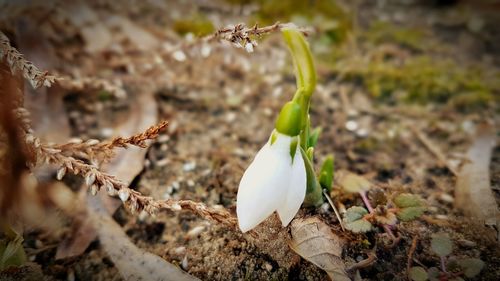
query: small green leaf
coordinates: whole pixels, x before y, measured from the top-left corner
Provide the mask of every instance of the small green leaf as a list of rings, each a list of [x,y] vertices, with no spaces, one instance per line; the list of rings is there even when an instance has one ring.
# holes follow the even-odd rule
[[[417,218],[423,214],[426,208],[424,207],[410,207],[406,208],[403,208],[398,210],[397,213],[397,217],[402,221],[410,221],[416,218]]]
[[[347,173],[347,174],[343,176],[340,180],[340,184],[343,188],[346,191],[352,193],[358,193],[364,191],[366,191],[370,189],[371,183],[363,177],[352,173]]]
[[[300,146],[300,151],[303,158],[306,172],[307,183],[306,190],[306,196],[304,200],[304,204],[308,206],[312,206],[317,207],[323,203],[323,196],[321,187],[315,175],[314,169],[311,162],[308,157],[306,152]]]
[[[411,267],[409,273],[409,277],[414,281],[424,281],[428,279],[428,274],[424,268],[419,266],[414,266],[416,267]]]
[[[398,195],[394,200],[394,204],[400,209],[396,212],[398,217],[401,221],[409,221],[414,219],[422,215],[426,209],[423,200],[417,195],[407,193],[403,193]]]
[[[319,182],[322,188],[327,189],[328,192],[330,192],[332,188],[333,179],[334,165],[334,159],[333,155],[328,155],[326,159],[324,161],[321,168],[319,178]]]
[[[432,235],[431,244],[431,248],[434,253],[441,257],[445,257],[451,254],[453,248],[453,244],[451,240],[448,235],[449,234],[443,233],[440,233]]]
[[[424,206],[424,205],[420,197],[417,195],[406,193],[402,193],[397,196],[394,200],[395,205],[400,208],[415,207],[420,207]]]
[[[462,259],[458,261],[458,264],[464,269],[464,273],[466,277],[472,278],[480,273],[484,266],[484,262],[482,260],[475,258],[465,258],[467,259]]]
[[[440,274],[441,274],[439,269],[435,267],[432,267],[428,269],[427,274],[428,272],[428,277],[430,281],[439,281]]]
[[[310,147],[315,147],[316,145],[322,130],[320,127],[316,127],[310,134],[309,136],[308,145]]]
[[[0,271],[5,269],[11,266],[20,266],[26,263],[26,255],[24,249],[22,245],[23,239],[21,236],[18,236],[14,239],[9,241],[8,239],[0,241]]]
[[[356,233],[367,232],[371,230],[372,230],[372,224],[364,219],[364,216],[369,213],[368,212],[365,208],[357,206],[355,206],[348,209],[347,210],[344,216],[344,220],[346,229]]]

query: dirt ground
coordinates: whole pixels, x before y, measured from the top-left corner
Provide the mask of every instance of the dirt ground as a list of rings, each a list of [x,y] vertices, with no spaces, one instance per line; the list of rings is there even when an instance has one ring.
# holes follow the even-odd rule
[[[345,170],[362,175],[374,184],[368,195],[373,199],[380,191],[389,197],[401,191],[420,195],[429,207],[418,220],[397,224],[395,231],[402,238],[395,247],[388,247],[380,229],[364,234],[344,232],[327,202],[318,208],[302,208],[297,217],[319,217],[331,227],[332,231],[347,241],[341,254],[347,268],[374,254],[377,260],[351,272],[364,280],[407,280],[408,261],[426,267],[439,266],[439,259],[430,249],[431,234],[447,232],[455,246],[452,254],[454,258],[473,257],[482,259],[485,265],[480,275],[470,280],[500,280],[500,256],[496,230],[466,216],[456,205],[454,166],[459,172],[466,152],[476,139],[475,128],[487,122],[494,135],[498,135],[499,67],[498,45],[500,40],[497,15],[500,8],[496,2],[448,1],[356,1],[358,5],[339,3],[349,20],[346,37],[339,42],[327,36],[331,19],[316,13],[312,19],[298,13],[288,19],[299,25],[316,28],[309,39],[316,56],[319,82],[312,99],[311,118],[313,125],[323,127],[315,153],[317,167],[330,152],[335,155],[335,171]],[[182,28],[197,32],[210,22],[217,28],[242,22],[287,20],[283,11],[277,12],[280,18],[264,18],[260,2],[246,5],[205,1],[143,2],[129,1],[129,6],[103,1],[90,1],[74,9],[83,19],[67,22],[46,6],[54,15],[28,9],[22,13],[33,13],[33,18],[19,18],[11,22],[20,51],[42,68],[74,76],[90,75],[122,83],[126,98],[86,88],[59,91],[60,110],[55,119],[67,119],[68,133],[44,128],[45,136],[63,139],[69,137],[105,139],[113,135],[110,131],[135,116],[144,95],[159,114],[157,120],[169,120],[169,127],[147,149],[145,157],[137,159],[143,170],[130,181],[133,188],[157,199],[188,199],[211,206],[221,205],[235,215],[237,187],[242,174],[271,133],[278,110],[294,94],[295,84],[291,60],[279,33],[260,38],[253,54],[226,42],[190,43]],[[324,271],[295,254],[285,242],[290,229],[282,229],[275,216],[266,221],[256,237],[201,218],[189,211],[161,211],[154,217],[131,213],[121,205],[113,216],[128,236],[139,248],[157,255],[202,280],[326,280],[329,276]],[[373,62],[379,55],[406,59],[427,56],[431,70],[440,59],[453,62],[448,70],[481,68],[480,80],[492,76],[495,81],[480,99],[471,94],[465,102],[453,96],[435,97],[430,85],[429,95],[403,99],[406,82],[389,96],[377,95],[366,81],[385,83],[385,77],[371,76],[370,68],[381,71]],[[67,218],[58,234],[32,230],[25,233],[25,246],[30,262],[38,264],[46,280],[123,280],[97,239],[79,256],[55,259],[58,244],[74,234],[72,220]],[[500,199],[500,147],[496,144],[490,164],[490,184],[497,203]],[[360,196],[343,195],[336,180],[332,194],[333,201],[344,206],[363,205]],[[112,36],[105,48],[98,34],[84,32],[89,27],[107,29]],[[118,25],[130,22],[134,25],[118,31],[108,19],[119,15]],[[82,180],[75,176],[64,180],[76,193]],[[406,68],[397,65],[396,72],[404,79]],[[51,110],[48,103],[42,104],[42,115]],[[440,151],[446,158],[445,164],[433,149]],[[181,19],[199,23],[199,27],[186,24]],[[85,18],[82,6],[94,14]],[[385,22],[387,27],[373,28],[378,22]],[[44,126],[42,120],[34,120],[34,125]],[[44,48],[41,55],[34,50]],[[60,9],[70,9],[66,3]]]

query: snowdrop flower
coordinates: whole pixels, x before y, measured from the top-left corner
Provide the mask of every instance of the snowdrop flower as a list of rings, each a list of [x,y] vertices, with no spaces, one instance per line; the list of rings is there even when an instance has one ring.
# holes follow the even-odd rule
[[[288,102],[282,109],[276,123],[276,127],[267,143],[261,149],[245,172],[240,183],[237,196],[237,214],[240,229],[245,232],[255,227],[276,210],[283,226],[287,226],[298,211],[305,197],[307,181],[305,166],[300,149],[300,133],[302,113],[299,105],[294,102]]]

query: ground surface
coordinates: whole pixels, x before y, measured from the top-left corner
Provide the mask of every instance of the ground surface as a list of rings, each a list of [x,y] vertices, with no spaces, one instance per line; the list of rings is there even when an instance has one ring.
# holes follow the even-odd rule
[[[332,38],[342,37],[343,31],[324,37],[332,21],[328,18],[297,16],[291,18],[297,24],[316,27],[318,31],[309,39],[317,55],[319,83],[312,102],[311,121],[323,129],[316,152],[317,164],[329,153],[335,154],[335,168],[362,174],[374,184],[370,197],[380,190],[389,195],[402,191],[421,195],[429,206],[424,216],[413,222],[399,224],[396,231],[403,239],[393,248],[385,247],[378,231],[365,234],[343,233],[331,209],[327,204],[317,209],[304,209],[298,216],[319,216],[347,241],[342,257],[348,266],[362,260],[375,245],[376,262],[359,270],[359,275],[366,280],[405,280],[409,253],[413,238],[418,242],[410,261],[426,266],[439,266],[439,259],[430,252],[430,238],[433,233],[447,232],[455,243],[454,257],[480,257],[486,264],[478,280],[500,280],[500,257],[498,244],[490,229],[466,217],[454,207],[456,177],[416,135],[423,134],[450,160],[460,160],[475,138],[472,128],[483,122],[498,122],[498,88],[490,87],[481,99],[471,94],[465,102],[452,95],[438,99],[431,88],[429,94],[412,99],[401,98],[410,87],[404,77],[406,68],[395,67],[403,78],[379,77],[372,73],[389,73],[385,67],[373,63],[379,55],[403,59],[426,56],[428,61],[423,67],[434,69],[441,59],[453,62],[450,72],[456,67],[471,68],[478,65],[484,69],[481,79],[489,79],[492,73],[498,83],[498,20],[489,14],[496,6],[439,5],[431,1],[421,4],[402,4],[362,1],[354,12],[346,12],[351,21],[347,36],[337,44]],[[64,91],[64,112],[59,117],[69,121],[70,136],[104,139],[110,136],[110,131],[135,113],[139,95],[150,95],[161,120],[170,120],[169,128],[150,147],[143,162],[144,169],[133,181],[133,186],[141,192],[159,199],[187,199],[225,207],[234,213],[238,183],[243,172],[270,134],[277,110],[293,95],[295,84],[288,53],[278,34],[267,36],[251,54],[223,42],[198,46],[178,45],[187,40],[173,30],[172,25],[182,30],[180,19],[199,21],[202,27],[209,20],[217,27],[240,22],[249,22],[259,16],[259,4],[242,6],[230,4],[201,2],[197,4],[151,2],[151,4],[114,5],[97,2],[85,6],[99,18],[84,24],[73,22],[60,31],[61,19],[40,17],[42,40],[54,54],[54,59],[34,54],[31,59],[45,68],[75,75],[83,74],[122,81],[128,97],[122,99],[84,89],[80,91]],[[254,238],[224,226],[208,222],[189,212],[161,212],[155,217],[134,216],[120,206],[114,217],[137,246],[181,267],[189,273],[204,280],[326,280],[327,274],[293,253],[277,238]],[[33,232],[27,234],[26,243],[32,261],[39,264],[46,278],[86,280],[121,280],[119,273],[96,240],[78,257],[55,260],[56,248],[59,242],[70,234],[71,223],[59,236]],[[144,38],[138,30],[116,31],[111,24],[95,25],[112,33],[112,42],[100,51],[98,46],[105,38],[85,35],[84,29],[117,15],[146,31],[153,38]],[[490,172],[492,186],[497,202],[500,198],[500,150],[494,149]],[[347,207],[363,203],[356,196],[339,195],[333,199]],[[281,230],[273,219],[266,223],[264,233]],[[388,27],[372,28],[379,21],[387,22]],[[382,92],[375,92],[373,83],[382,85]],[[424,84],[428,76],[414,77]],[[26,28],[38,28],[24,22]],[[417,87],[417,93],[423,93],[425,89]],[[450,90],[457,93],[462,85]],[[174,50],[180,46],[183,55]],[[187,26],[196,31],[199,27]]]

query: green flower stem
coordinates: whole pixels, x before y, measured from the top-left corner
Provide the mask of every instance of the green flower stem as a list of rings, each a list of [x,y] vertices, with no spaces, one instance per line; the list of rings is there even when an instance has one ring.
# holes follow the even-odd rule
[[[293,27],[283,28],[282,32],[284,39],[287,44],[293,60],[297,86],[297,90],[293,98],[293,102],[300,105],[301,111],[301,119],[300,148],[305,165],[307,176],[307,187],[306,196],[304,203],[310,206],[320,206],[323,202],[322,189],[315,174],[313,164],[313,150],[309,148],[310,121],[309,114],[310,100],[316,85],[316,71],[314,66],[313,57],[308,44],[302,33],[296,28]]]
[[[297,87],[299,91],[302,89],[305,96],[310,97],[314,91],[316,84],[316,73],[313,61],[313,58],[307,42],[301,32],[295,28],[290,27],[282,29],[282,33],[291,53],[294,63],[296,77]]]
[[[297,90],[293,98],[293,101],[301,105],[302,113],[302,127],[301,140],[302,138],[301,147],[305,150],[307,150],[309,137],[310,127],[309,113],[310,99],[315,89],[317,78],[312,55],[309,46],[302,33],[295,28],[291,27],[282,30],[283,37],[288,46],[293,59],[297,86]]]

